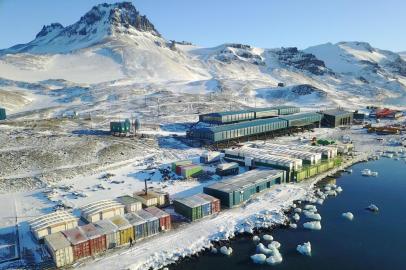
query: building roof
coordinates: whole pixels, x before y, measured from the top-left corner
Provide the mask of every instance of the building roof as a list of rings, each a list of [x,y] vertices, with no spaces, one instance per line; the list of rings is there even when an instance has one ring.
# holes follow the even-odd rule
[[[280,122],[286,123],[287,122],[279,117],[275,117],[273,118],[260,119],[254,120],[241,122],[239,123],[229,124],[217,126],[209,127],[197,128],[196,130],[215,132],[219,132],[244,128],[261,125],[273,123]]]
[[[250,109],[242,109],[244,110],[228,111],[215,112],[204,114],[201,115],[216,115],[220,116],[233,115],[245,113],[249,113],[254,111]]]
[[[214,189],[221,190],[225,192],[230,193],[234,191],[239,190],[251,185],[262,182],[268,179],[274,179],[284,174],[284,171],[280,170],[256,169],[255,169],[233,177],[229,178],[208,186],[208,188]]]
[[[134,226],[142,224],[145,224],[147,221],[139,216],[133,213],[127,213],[126,215],[125,213],[125,217],[129,222],[130,224]]]
[[[211,202],[218,201],[219,199],[207,194],[203,193],[198,193],[200,194],[195,195],[207,201]]]
[[[279,116],[280,119],[289,120],[293,120],[306,118],[311,117],[316,117],[321,119],[321,115],[319,113],[311,112],[308,112],[304,113],[300,113],[287,115]]]
[[[116,225],[109,220],[105,220],[100,220],[94,223],[94,224],[99,231],[103,234],[107,234],[114,233],[118,231],[118,229],[117,225]]]
[[[94,202],[86,205],[80,208],[82,216],[94,215],[95,214],[102,212],[107,212],[115,209],[120,208],[124,209],[124,205],[116,201],[112,200],[102,200],[100,201]]]
[[[82,225],[84,226],[79,227],[85,235],[87,238],[92,239],[97,238],[101,236],[100,232],[96,227],[94,224],[90,223],[91,224]]]
[[[192,195],[192,196],[181,198],[174,200],[177,201],[179,203],[183,204],[191,208],[194,208],[203,205],[208,204],[209,202],[195,195]]]
[[[132,227],[132,226],[127,219],[121,216],[115,216],[109,219],[109,220],[118,227],[119,230],[126,229]]]
[[[337,116],[353,114],[354,113],[341,109],[332,109],[330,110],[326,110],[321,112],[321,113],[326,115]]]
[[[29,221],[29,224],[32,230],[36,231],[50,227],[74,222],[77,226],[78,219],[70,213],[66,211],[57,211],[52,213],[41,216],[33,219]]]
[[[159,219],[150,213],[142,209],[140,210],[135,213],[137,215],[146,221],[149,222]]]
[[[141,204],[141,202],[133,197],[128,195],[124,195],[124,196],[117,197],[116,200],[121,203],[124,204]]]
[[[77,227],[76,228],[70,229],[62,232],[66,237],[72,245],[75,245],[88,241],[88,239],[82,230]]]
[[[45,239],[48,244],[49,247],[54,251],[62,249],[70,246],[71,244],[61,232],[56,232],[58,233],[55,233],[45,236]]]
[[[170,214],[156,207],[149,207],[144,210],[150,213],[154,216],[158,218],[162,218],[165,217],[170,216]]]

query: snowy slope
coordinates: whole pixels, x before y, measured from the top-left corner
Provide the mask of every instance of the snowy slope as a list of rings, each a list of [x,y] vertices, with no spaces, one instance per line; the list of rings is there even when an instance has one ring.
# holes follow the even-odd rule
[[[308,48],[303,51],[296,48],[279,48],[271,49],[257,48],[246,44],[228,43],[211,48],[202,48],[186,42],[169,41],[162,37],[149,20],[140,14],[132,4],[125,3],[103,4],[94,7],[74,24],[65,27],[57,23],[44,26],[33,41],[0,51],[0,89],[8,93],[21,91],[27,96],[36,95],[35,99],[50,98],[55,115],[71,110],[115,114],[136,110],[130,103],[137,104],[139,97],[134,92],[154,95],[167,91],[176,95],[196,94],[202,96],[214,93],[220,96],[222,100],[232,102],[238,107],[251,106],[254,97],[259,105],[290,103],[311,108],[329,106],[357,107],[367,104],[382,104],[403,105],[396,101],[406,97],[406,63],[399,54],[374,48],[366,42],[342,42],[335,44],[329,43]],[[29,98],[15,106],[10,106],[15,96],[11,95],[9,101],[3,92],[3,103],[12,113],[37,106]],[[48,80],[64,80],[63,84],[55,85]],[[202,111],[214,108],[212,103],[202,107]],[[284,87],[278,87],[278,83],[283,83]],[[311,89],[304,91],[296,89]]]

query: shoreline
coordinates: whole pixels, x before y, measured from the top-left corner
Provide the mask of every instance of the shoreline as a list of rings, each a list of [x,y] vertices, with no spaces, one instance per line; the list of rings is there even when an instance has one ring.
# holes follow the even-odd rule
[[[259,194],[253,198],[245,205],[223,211],[220,215],[184,225],[175,230],[138,243],[131,249],[120,249],[111,254],[77,264],[75,267],[82,269],[97,269],[103,265],[104,267],[115,266],[115,268],[136,270],[155,269],[161,269],[170,265],[180,263],[185,259],[194,257],[206,251],[217,243],[233,241],[240,234],[248,233],[250,236],[256,230],[270,230],[280,226],[286,226],[287,218],[286,213],[295,201],[305,199],[314,189],[315,184],[332,175],[359,162],[368,161],[368,153],[362,153],[344,161],[342,165],[329,171],[316,176],[303,182],[292,184],[276,185],[269,191]],[[258,223],[258,217],[265,218],[266,222]],[[121,256],[120,261],[110,259],[116,256]],[[283,199],[277,198],[282,195]],[[158,246],[160,248],[152,250]]]

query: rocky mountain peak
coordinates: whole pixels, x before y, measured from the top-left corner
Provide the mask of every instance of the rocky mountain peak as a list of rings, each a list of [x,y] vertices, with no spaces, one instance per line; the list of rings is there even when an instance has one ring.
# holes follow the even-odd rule
[[[36,36],[36,38],[42,37],[47,35],[52,32],[59,31],[60,31],[65,28],[59,23],[53,23],[49,25],[44,25],[42,29]]]

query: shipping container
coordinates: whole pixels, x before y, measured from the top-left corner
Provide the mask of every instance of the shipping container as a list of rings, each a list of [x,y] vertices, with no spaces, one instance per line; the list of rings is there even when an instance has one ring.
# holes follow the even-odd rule
[[[191,221],[194,221],[203,217],[202,213],[201,200],[197,201],[192,198],[192,199],[189,197],[185,197],[187,198],[182,198],[174,200],[173,203],[175,212],[187,218]]]
[[[58,268],[70,265],[74,262],[73,250],[71,244],[61,232],[57,232],[52,234],[51,234],[44,237],[44,242],[52,258],[52,259],[56,266]]]
[[[149,207],[144,210],[148,212],[159,219],[159,224],[161,232],[162,231],[170,230],[171,228],[171,218],[170,214],[156,207]]]
[[[185,166],[180,166],[181,171],[181,175],[185,178],[190,178],[195,177],[202,173],[203,172],[203,168],[201,166],[197,165],[183,165]]]
[[[107,249],[115,248],[115,247],[120,245],[120,234],[117,226],[114,224],[109,220],[100,220],[94,223],[94,224],[101,234],[102,234],[106,236],[106,243]]]
[[[62,232],[65,236],[72,246],[73,252],[74,261],[76,261],[82,258],[88,257],[91,256],[91,253],[89,240],[82,231],[78,227],[73,229],[72,229]]]
[[[200,163],[204,163],[206,164],[215,162],[220,161],[221,155],[221,153],[220,152],[212,151],[205,151],[207,152],[203,152],[200,158]]]
[[[106,235],[100,233],[100,232],[96,227],[94,224],[90,223],[79,227],[87,238],[89,240],[90,250],[91,255],[93,256],[105,251],[107,249],[106,236]]]
[[[141,240],[147,237],[148,237],[148,230],[147,221],[142,218],[134,213],[129,213],[125,215],[125,217],[133,227],[134,235],[134,240],[137,241]]]
[[[214,197],[207,194],[201,193],[200,193],[195,196],[197,196],[210,202],[211,202],[211,214],[214,214],[220,212],[221,208],[220,204],[221,204],[219,199]]]
[[[170,203],[169,193],[158,189],[154,189],[147,191],[154,196],[157,197],[157,206],[160,207],[164,207],[169,205]]]
[[[137,215],[146,221],[147,221],[147,233],[148,237],[155,235],[159,233],[159,229],[160,225],[159,220],[158,218],[154,216],[150,213],[144,210],[141,210],[135,213]]]
[[[172,171],[175,172],[176,172],[176,167],[180,165],[188,165],[192,164],[192,161],[190,160],[180,160],[182,161],[177,161],[172,163]],[[179,174],[180,176],[180,173],[176,173]]]
[[[116,216],[111,218],[110,217],[110,221],[118,227],[118,229],[120,237],[119,239],[120,239],[119,245],[123,245],[129,243],[131,238],[133,241],[134,239],[134,232],[133,227],[129,222],[128,220],[121,216]]]
[[[149,193],[146,193],[142,191],[137,191],[139,192],[134,192],[133,195],[134,198],[142,203],[143,207],[157,206],[158,204],[158,196],[153,193],[147,192]]]
[[[126,121],[118,121],[110,122],[110,131],[113,133],[125,133],[130,132],[131,128],[131,121],[128,119],[124,120]]]
[[[279,170],[255,169],[234,177],[229,178],[203,188],[204,193],[220,199],[222,205],[229,208],[234,207],[250,199],[255,194],[263,191],[278,183],[284,182],[286,171]]]
[[[133,197],[128,195],[124,195],[124,196],[117,197],[116,201],[117,200],[120,203],[124,205],[125,213],[130,213],[135,212],[141,209],[142,209],[142,203],[138,200],[137,200]]]
[[[216,174],[220,175],[221,176],[235,175],[239,173],[239,164],[235,162],[231,162],[229,163],[223,163],[218,165],[216,169]]]
[[[31,231],[36,239],[39,240],[43,238],[44,236],[70,229],[74,228],[78,226],[78,219],[70,213],[66,211],[58,211],[48,214],[32,219],[28,222],[30,226]]]
[[[96,202],[90,203],[80,208],[81,212],[81,217],[85,220],[90,223],[95,222],[99,220],[106,219],[119,215],[124,215],[124,205],[116,201],[112,200],[102,200]]]

